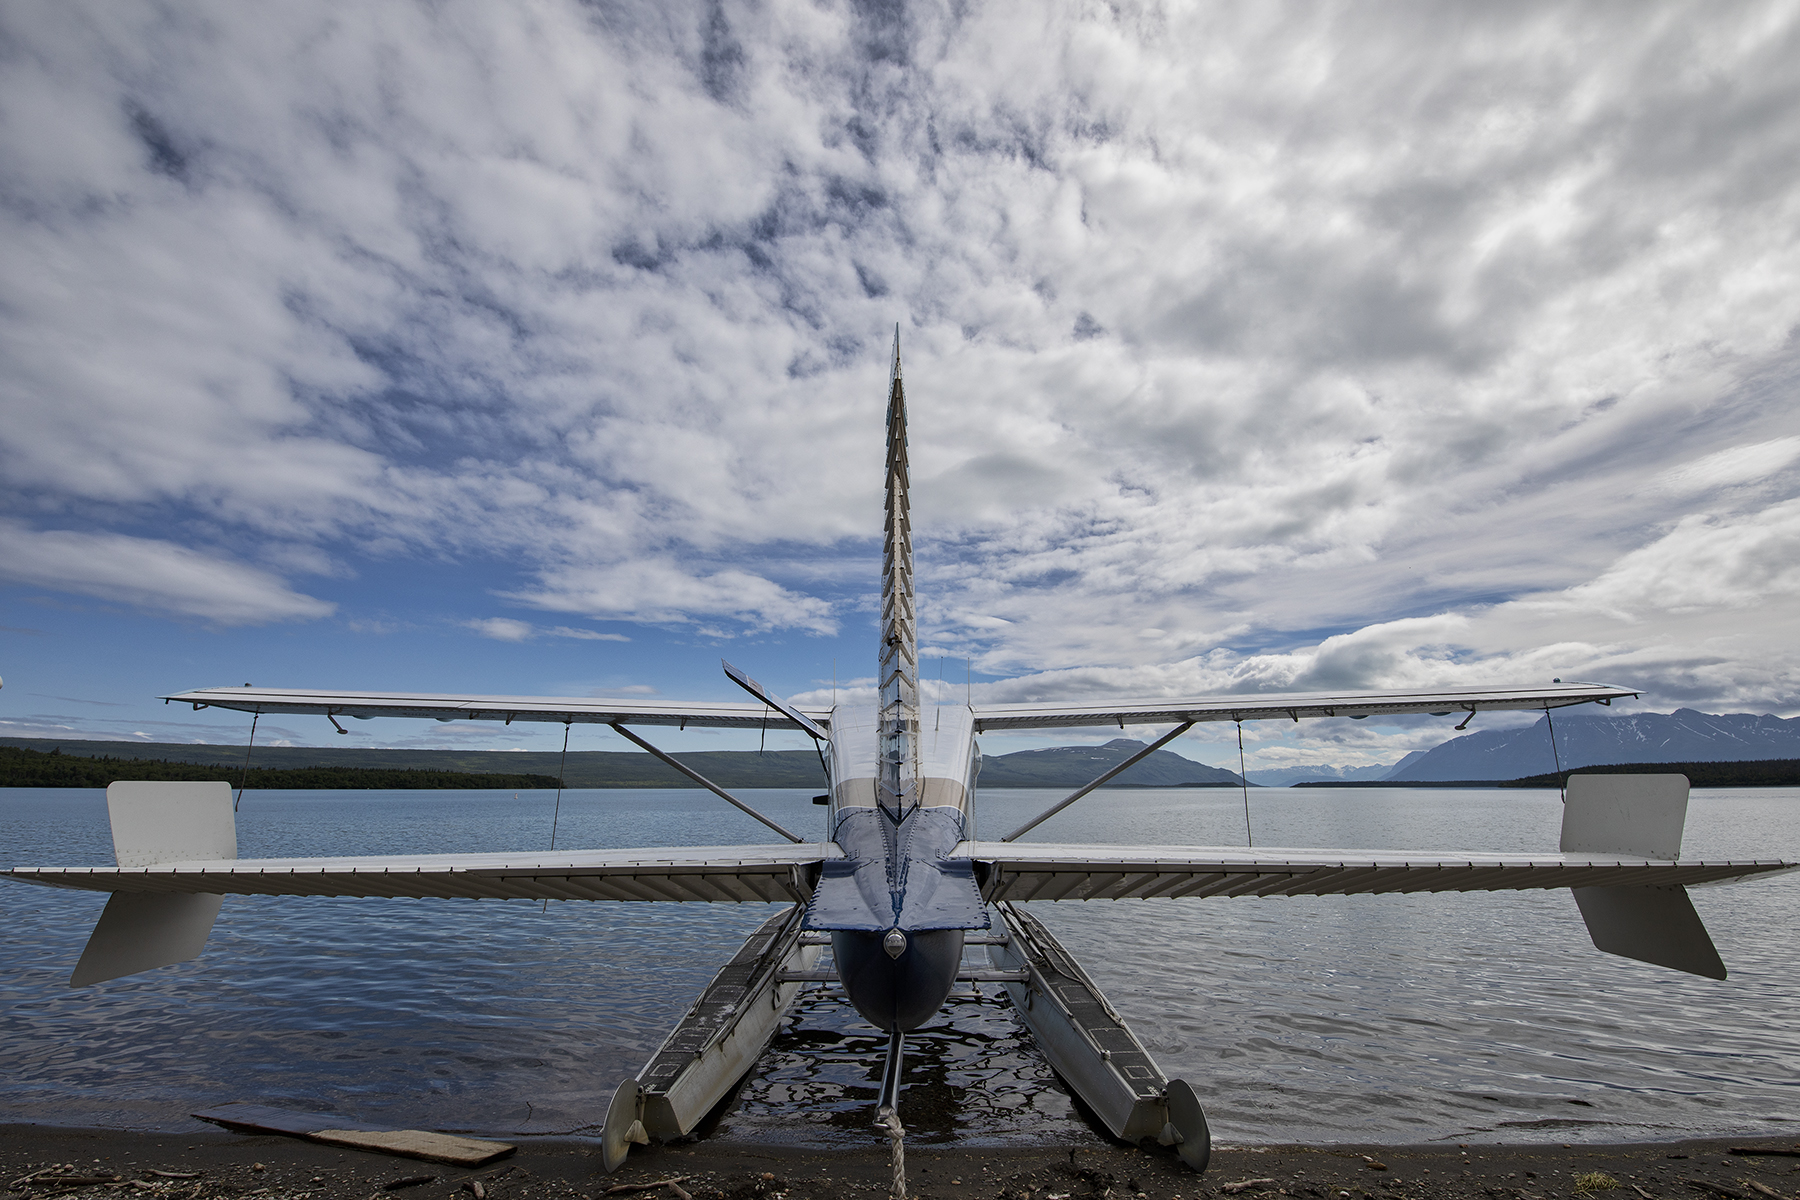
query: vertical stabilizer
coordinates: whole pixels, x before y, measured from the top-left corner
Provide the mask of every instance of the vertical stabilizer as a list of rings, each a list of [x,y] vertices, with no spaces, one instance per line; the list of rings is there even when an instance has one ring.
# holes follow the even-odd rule
[[[1560,842],[1561,851],[1628,855],[1668,861],[1679,859],[1689,795],[1689,780],[1680,774],[1588,774],[1569,775]]]
[[[913,558],[910,526],[906,415],[897,325],[895,337],[887,408],[886,477],[880,688],[878,803],[900,812],[918,803],[917,752],[919,725],[916,630],[913,584]]]
[[[107,796],[117,864],[122,868],[145,867],[168,862],[236,859],[237,844],[230,786],[223,782],[160,782],[118,781],[108,787]],[[113,892],[69,981],[73,988],[193,959],[202,951],[222,904],[221,895]]]
[[[1568,779],[1561,842],[1563,852],[1628,856],[1669,861],[1679,859],[1689,792],[1689,779],[1679,774],[1572,774]],[[1683,886],[1575,887],[1572,891],[1595,947],[1605,952],[1714,979],[1726,978],[1726,969]]]

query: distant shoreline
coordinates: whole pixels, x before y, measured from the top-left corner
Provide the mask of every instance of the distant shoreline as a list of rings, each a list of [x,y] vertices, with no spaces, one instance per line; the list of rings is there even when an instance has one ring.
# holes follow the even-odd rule
[[[1465,780],[1443,781],[1413,780],[1313,780],[1291,783],[1290,788],[1498,788],[1551,789],[1565,786],[1570,776],[1584,774],[1681,774],[1687,776],[1691,787],[1757,787],[1800,786],[1800,759],[1774,759],[1767,760],[1610,764],[1575,767],[1558,773],[1546,773],[1508,780]]]
[[[518,790],[556,788],[558,767],[566,788],[639,789],[692,788],[692,782],[643,752],[571,751],[563,763],[555,752],[487,750],[481,751],[259,746],[250,750],[250,787],[262,789],[364,788],[369,789],[464,788]],[[69,763],[111,760],[118,770],[139,762],[148,774],[115,778],[181,778],[181,763],[204,769],[195,777],[239,781],[246,761],[246,746],[0,738],[0,787],[105,786],[86,782],[55,783],[7,776],[3,761],[28,750]],[[1800,759],[1610,764],[1503,780],[1302,780],[1284,786],[1294,789],[1429,789],[1556,788],[1571,775],[1586,773],[1675,773],[1687,775],[1693,787],[1800,787]],[[683,752],[675,756],[727,788],[824,789],[817,755],[812,750]],[[1105,766],[1105,760],[1089,755],[1028,779],[1009,774],[1001,758],[986,758],[979,786],[984,790],[1081,787]],[[1236,789],[1247,786],[1236,779],[1193,780],[1178,777],[1159,782],[1111,781],[1106,787],[1128,789]],[[1280,785],[1247,784],[1261,791],[1284,790]],[[1042,751],[1021,753],[1041,760]],[[317,773],[304,783],[301,772]]]

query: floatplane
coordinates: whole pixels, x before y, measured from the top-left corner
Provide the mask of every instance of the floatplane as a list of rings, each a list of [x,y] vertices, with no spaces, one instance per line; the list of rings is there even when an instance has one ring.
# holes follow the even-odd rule
[[[905,401],[897,334],[887,402],[885,529],[878,703],[812,708],[790,704],[727,663],[726,672],[755,702],[695,703],[214,688],[171,694],[165,701],[263,714],[317,714],[331,721],[383,717],[605,725],[768,827],[780,843],[653,849],[240,860],[228,784],[116,782],[107,790],[115,866],[11,868],[12,880],[111,893],[69,983],[79,987],[196,958],[228,894],[787,904],[757,929],[696,1000],[658,1051],[611,1099],[601,1137],[605,1169],[617,1169],[632,1145],[687,1136],[751,1069],[801,988],[811,981],[839,985],[860,1015],[888,1037],[876,1118],[899,1151],[904,1038],[938,1014],[958,980],[1000,983],[1056,1072],[1116,1139],[1169,1146],[1194,1171],[1205,1170],[1212,1145],[1204,1112],[1190,1083],[1167,1077],[1088,974],[1027,909],[1032,902],[1570,889],[1598,950],[1721,980],[1726,969],[1684,889],[1795,869],[1787,862],[1681,860],[1688,782],[1682,775],[1577,775],[1569,778],[1558,852],[1518,855],[1021,842],[1024,834],[1202,722],[1543,710],[1636,697],[1630,688],[1566,683],[1547,688],[1238,696],[1100,704],[922,705],[918,677]],[[995,841],[976,834],[977,736],[991,731],[1170,725],[1145,748]],[[823,831],[809,842],[654,744],[638,731],[656,727],[797,730],[815,740],[828,779]],[[964,966],[968,946],[986,946],[988,968]]]

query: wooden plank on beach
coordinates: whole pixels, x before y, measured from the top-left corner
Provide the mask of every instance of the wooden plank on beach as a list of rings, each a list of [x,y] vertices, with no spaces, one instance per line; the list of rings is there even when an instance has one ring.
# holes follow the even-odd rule
[[[329,1129],[306,1135],[312,1141],[467,1167],[481,1166],[515,1151],[514,1145],[492,1141],[418,1130],[397,1130],[375,1131],[343,1129]]]
[[[505,1143],[419,1130],[395,1129],[347,1119],[337,1113],[307,1113],[242,1102],[234,1102],[191,1113],[195,1118],[242,1132],[273,1133],[321,1143],[468,1167],[480,1166],[514,1152],[515,1146]]]

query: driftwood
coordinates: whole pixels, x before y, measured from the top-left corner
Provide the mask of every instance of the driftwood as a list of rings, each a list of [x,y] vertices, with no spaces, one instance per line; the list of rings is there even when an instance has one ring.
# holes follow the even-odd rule
[[[664,1187],[670,1187],[679,1197],[688,1195],[678,1184],[687,1180],[690,1176],[678,1176],[637,1184],[620,1184],[605,1189],[604,1195],[622,1195],[653,1190]]]
[[[1699,1190],[1710,1192],[1727,1200],[1750,1200],[1744,1193],[1732,1188],[1705,1180],[1689,1178],[1682,1181]]]
[[[439,1177],[433,1175],[420,1175],[401,1178],[389,1181],[381,1185],[383,1191],[396,1191],[433,1182]]]
[[[201,1120],[240,1131],[284,1134],[314,1142],[468,1167],[477,1167],[514,1152],[515,1146],[504,1143],[419,1130],[400,1130],[349,1120],[335,1114],[312,1114],[245,1103],[229,1103],[190,1114]]]

